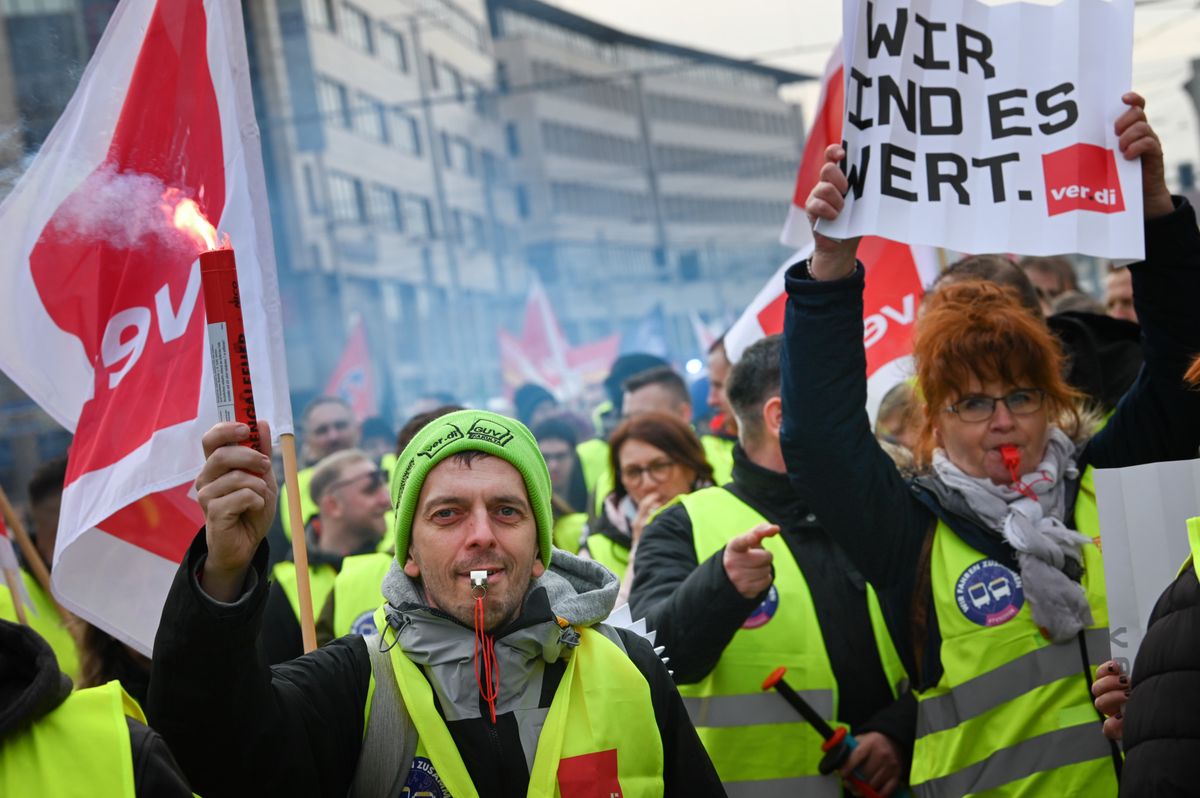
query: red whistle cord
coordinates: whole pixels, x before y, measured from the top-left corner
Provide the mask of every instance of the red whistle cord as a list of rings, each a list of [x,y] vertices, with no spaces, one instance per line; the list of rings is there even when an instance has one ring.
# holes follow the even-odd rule
[[[493,725],[497,721],[495,704],[499,691],[499,678],[498,663],[494,649],[494,637],[484,631],[485,627],[484,599],[482,595],[476,598],[474,613],[475,651],[474,662],[480,695],[488,705]],[[483,656],[482,671],[481,676],[480,659],[481,651]]]
[[[1020,468],[1020,455],[1017,447],[1010,444],[999,447],[1004,464],[1012,479],[1012,487],[1026,497],[1036,502],[1037,496],[1033,489],[1021,479]]]

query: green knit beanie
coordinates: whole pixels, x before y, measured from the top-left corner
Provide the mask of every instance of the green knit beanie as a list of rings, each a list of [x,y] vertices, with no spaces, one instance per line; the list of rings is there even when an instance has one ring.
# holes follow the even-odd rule
[[[463,451],[479,451],[501,458],[515,467],[523,478],[536,523],[541,560],[547,568],[550,564],[553,528],[551,483],[547,467],[532,433],[520,421],[483,410],[461,410],[438,418],[426,425],[403,450],[393,471],[391,489],[394,512],[393,528],[396,560],[402,565],[406,562],[412,531],[412,523],[424,481],[431,470],[446,458]]]

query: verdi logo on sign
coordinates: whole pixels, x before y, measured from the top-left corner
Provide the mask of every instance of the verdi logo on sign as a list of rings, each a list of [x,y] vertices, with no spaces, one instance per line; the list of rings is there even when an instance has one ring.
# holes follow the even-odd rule
[[[976,0],[848,0],[844,4],[845,113],[843,135],[847,155],[842,165],[850,185],[846,209],[835,222],[818,224],[819,232],[837,238],[867,235],[970,252],[1004,251],[1031,254],[1079,252],[1112,257],[1142,257],[1140,165],[1119,157],[1113,123],[1124,108],[1119,97],[1130,88],[1132,4],[1100,0],[1063,0],[1057,3],[988,3]],[[1093,50],[1105,54],[1099,59],[1080,57]]]

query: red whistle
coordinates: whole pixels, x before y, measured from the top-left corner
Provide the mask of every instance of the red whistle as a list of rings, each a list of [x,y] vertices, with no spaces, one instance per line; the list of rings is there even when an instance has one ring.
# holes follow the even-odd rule
[[[1000,451],[1003,462],[1010,474],[1014,483],[1020,481],[1020,454],[1018,448],[1011,444],[1000,446]]]

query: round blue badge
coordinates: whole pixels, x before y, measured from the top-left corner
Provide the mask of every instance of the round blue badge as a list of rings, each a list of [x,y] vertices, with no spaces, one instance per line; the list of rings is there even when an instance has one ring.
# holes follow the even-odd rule
[[[746,629],[755,629],[767,624],[777,612],[779,604],[779,595],[776,587],[772,584],[765,599],[744,622],[741,628]]]
[[[1022,583],[1019,575],[992,559],[983,559],[971,565],[960,575],[955,587],[955,600],[960,610],[967,619],[980,626],[991,627],[1005,623],[1017,615],[1024,603]]]
[[[374,619],[375,610],[371,610],[361,614],[352,622],[350,633],[364,636],[372,634],[376,631]]]
[[[431,762],[428,758],[418,756],[414,758],[404,786],[401,791],[401,798],[452,798],[440,780]]]

